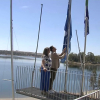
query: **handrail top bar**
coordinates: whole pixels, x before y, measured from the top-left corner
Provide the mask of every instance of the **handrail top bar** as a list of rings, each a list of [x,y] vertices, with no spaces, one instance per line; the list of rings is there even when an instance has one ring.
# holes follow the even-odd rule
[[[100,90],[98,90],[96,91],[91,93],[83,96],[76,99],[73,100],[78,100],[88,96],[98,92],[100,92]]]

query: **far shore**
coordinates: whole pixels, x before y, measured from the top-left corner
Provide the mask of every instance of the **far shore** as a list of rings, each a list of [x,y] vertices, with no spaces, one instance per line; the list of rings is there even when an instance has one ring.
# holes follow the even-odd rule
[[[16,59],[23,59],[30,60],[34,60],[34,58],[30,58],[22,56],[18,57],[20,56],[14,55],[13,54],[13,58]],[[82,64],[79,62],[75,62],[69,61],[68,63],[69,65],[73,65],[80,66]],[[85,63],[86,66],[100,66],[100,64],[95,64],[89,63]],[[0,58],[7,58],[5,59],[10,58],[12,57],[10,56],[5,56],[7,55],[3,56],[0,55]],[[38,57],[36,58],[40,58],[42,57]],[[30,57],[32,57],[31,55]],[[34,56],[33,55],[33,57],[34,57]],[[65,63],[66,63],[66,62],[65,61]]]
[[[69,61],[69,63],[68,61],[69,65],[75,65],[80,66],[82,64],[79,62],[73,62]],[[85,63],[86,66],[100,66],[100,64],[95,64],[89,63]]]

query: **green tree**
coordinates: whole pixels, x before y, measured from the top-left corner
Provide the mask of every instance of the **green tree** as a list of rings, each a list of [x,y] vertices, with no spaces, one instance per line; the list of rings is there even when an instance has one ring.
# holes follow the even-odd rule
[[[69,54],[69,61],[71,61],[78,62],[78,58],[77,54],[73,53]]]
[[[78,52],[78,62],[80,62],[80,56],[81,54],[81,59],[83,63],[83,58],[84,52],[80,52],[79,54]]]
[[[86,58],[87,56],[86,60],[87,58],[87,62],[94,63],[95,61],[95,57],[93,53],[92,52],[88,52]]]

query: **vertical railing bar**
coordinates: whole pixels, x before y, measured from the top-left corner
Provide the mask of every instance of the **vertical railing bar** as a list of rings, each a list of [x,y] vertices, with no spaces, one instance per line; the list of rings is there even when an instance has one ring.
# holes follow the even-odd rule
[[[33,70],[31,65],[30,72],[30,85],[31,87],[32,76],[32,72]],[[34,75],[33,77],[33,83],[31,89],[33,87],[34,81]]]
[[[81,80],[82,76],[80,75],[82,75],[80,71],[79,75],[80,74],[79,82],[80,86],[79,93],[79,98],[81,95],[80,96],[81,91],[81,83],[82,85]]]
[[[84,76],[84,84],[83,82],[84,88],[83,87],[84,92],[83,90],[84,95],[86,95],[85,92],[85,73]]]
[[[68,71],[69,77],[69,86],[68,93],[70,93],[70,73]]]
[[[75,94],[75,71],[74,74],[74,85],[73,90],[74,92],[73,93]]]
[[[71,93],[73,94],[72,90],[73,86],[72,82],[73,84],[73,80],[71,83]],[[73,79],[73,70],[72,72],[72,81]]]
[[[36,77],[36,69],[35,67],[33,74],[34,72],[34,77],[33,75],[34,79],[33,77],[34,81],[34,87],[36,87],[36,81],[35,83]]]
[[[67,74],[67,77],[68,77],[67,79],[67,82],[68,82],[68,87],[67,87],[67,91],[66,92],[67,92],[67,100],[69,95],[68,92],[69,92],[69,87],[71,87],[69,85],[70,80],[69,77],[71,76],[69,75],[69,70],[67,72],[65,71],[66,74],[65,75]],[[66,95],[64,94],[66,100]],[[66,81],[66,80],[65,81]],[[66,83],[66,82],[65,82]]]
[[[87,77],[87,93],[88,91],[88,83],[89,85],[88,80],[88,74]]]
[[[22,89],[21,86],[21,66],[20,69],[20,89]]]
[[[59,99],[60,97],[60,91],[61,93],[60,89],[60,85],[61,81],[57,80],[60,82],[58,85],[59,90],[58,88],[59,94]],[[58,77],[59,75],[58,80],[60,77],[61,70],[57,73],[59,74]],[[61,80],[61,79],[60,78],[60,80]]]
[[[37,87],[37,68],[35,69],[36,73],[36,79],[35,77],[36,83],[36,89]]]
[[[70,84],[72,84],[71,88],[72,86],[71,91],[72,95],[71,99],[74,99],[73,87],[73,81],[74,83],[73,78],[74,72],[72,70],[72,83]]]
[[[38,85],[39,81],[39,71],[37,67],[37,88],[39,88],[39,83]]]
[[[25,89],[26,87],[26,65],[25,67]],[[25,92],[26,94],[26,91]]]
[[[20,65],[19,68],[19,89],[21,89],[20,86]]]
[[[57,84],[58,86],[57,81],[58,77],[57,77],[55,77],[54,83],[53,87],[54,85],[54,90],[58,91],[57,90]],[[56,100],[57,100],[57,93],[55,93],[55,96]],[[53,72],[56,73],[57,76],[58,76],[58,72]]]
[[[21,84],[21,66],[20,69],[20,89],[22,89]]]
[[[70,77],[70,92],[71,94],[72,84],[71,80],[72,78],[72,72],[71,70]]]
[[[82,84],[81,86],[82,82],[82,79],[81,81],[82,75],[81,71],[79,74],[80,74],[80,79],[79,80],[80,84],[79,82],[80,86],[79,97],[81,96],[81,88]]]
[[[29,80],[30,76],[29,78],[30,73],[29,72],[30,66],[28,66],[28,75],[27,79],[28,83],[27,81],[28,85],[28,89],[30,86],[30,85],[29,82],[30,84]],[[29,91],[28,92],[29,94]]]
[[[52,77],[54,72],[55,73],[52,69],[53,74],[52,72]],[[52,95],[53,97],[54,100],[54,95]],[[53,89],[53,84],[52,87]],[[52,80],[53,82],[53,79]]]
[[[80,92],[81,88],[80,81],[80,74],[81,76],[80,72],[78,73],[79,79],[79,94],[78,92],[80,98]]]
[[[30,84],[29,80],[30,76],[29,78],[30,73],[29,72],[30,66],[28,66],[28,75],[27,79],[28,83],[27,81],[28,85],[27,85],[29,89],[30,85],[29,82]],[[28,90],[28,92],[29,92],[29,91]]]
[[[23,72],[23,66],[22,68],[22,77],[23,75],[22,82],[22,89],[23,87],[23,81],[24,77]]]
[[[76,83],[77,85],[76,80],[76,70],[75,73],[75,95],[76,93]]]
[[[85,82],[85,96],[87,93],[87,88],[86,87],[87,81],[86,72],[85,74],[85,80],[84,78]]]
[[[36,75],[35,76],[35,85],[37,89],[37,67],[35,70]]]
[[[24,77],[23,84],[24,82],[23,86],[25,89],[25,74],[24,74]],[[24,73],[25,73],[25,67],[23,67],[24,69]]]
[[[77,77],[78,75],[77,74],[77,70],[76,72],[76,95],[78,91],[77,87],[78,83]]]
[[[28,66],[26,66],[26,70],[27,68],[26,73],[27,73],[26,76],[27,74],[26,81],[26,89],[28,86],[28,80],[27,82],[28,78],[27,79],[28,75]]]
[[[29,86],[28,81],[29,83],[28,79],[29,81],[29,66],[27,66],[27,89]]]
[[[61,81],[62,79],[61,80],[62,73],[62,69],[60,69],[59,74],[60,75],[59,78],[60,76],[59,81],[60,81],[59,88],[60,94],[62,91],[61,87],[62,85]]]
[[[30,65],[29,72],[29,85],[30,83],[29,87],[31,87],[31,67]]]
[[[38,67],[37,69],[37,88],[39,88],[39,84],[38,86],[39,80],[38,81],[39,78],[39,74],[38,76],[39,72]]]
[[[22,80],[23,82],[23,75],[22,71],[23,67],[21,67],[21,89],[23,89]]]
[[[19,79],[18,70],[18,65],[17,67],[17,89],[19,89],[18,85],[19,87],[18,83],[19,85],[19,83],[18,79],[19,81],[18,77]]]
[[[80,90],[79,87],[79,79],[78,81],[79,77],[78,70],[77,72],[77,76],[78,86],[77,84],[78,90],[78,95]],[[80,95],[79,96],[80,98]]]
[[[19,86],[18,84],[20,90],[20,78],[19,71],[20,65],[18,68],[18,78],[19,82],[18,80]]]
[[[25,68],[26,67],[22,66],[24,70],[23,73],[24,73],[23,77],[24,75],[23,84],[23,88],[25,88],[25,74],[26,76],[25,72]]]
[[[30,79],[32,82],[32,74],[34,69],[31,67],[31,79]],[[30,84],[33,86],[30,88],[34,87],[34,74],[33,77],[33,84]],[[31,83],[31,82],[30,81],[30,83]]]
[[[18,66],[16,68],[16,82],[15,86],[16,84],[16,89],[18,89],[18,84],[17,79],[18,81],[17,76],[18,78],[17,74],[17,70]]]
[[[26,79],[26,88],[28,88],[28,66],[26,66],[26,70],[27,68],[26,73],[27,73],[26,76],[27,74]],[[27,90],[27,92],[28,92],[28,91]]]

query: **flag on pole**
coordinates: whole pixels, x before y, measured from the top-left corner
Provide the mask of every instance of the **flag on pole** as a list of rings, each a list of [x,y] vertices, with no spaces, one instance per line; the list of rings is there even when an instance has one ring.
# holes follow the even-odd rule
[[[88,0],[86,0],[86,4],[85,5],[86,5],[85,18],[84,22],[86,26],[86,18],[87,18],[87,35],[89,34],[89,12],[88,12]],[[86,27],[85,27],[86,28]],[[86,29],[85,30],[86,30]]]
[[[67,44],[68,40],[68,31],[69,25],[69,21],[70,19],[71,20],[71,16],[69,16],[70,14],[69,13],[71,12],[70,8],[71,4],[69,2],[68,5],[67,16],[64,28],[65,34],[63,44],[63,49],[66,47],[67,50],[67,46],[68,42]],[[72,26],[71,21],[70,22],[70,30],[69,43],[69,48],[68,53],[70,53],[71,49],[71,44],[72,30]],[[64,63],[66,59],[67,55],[62,59],[61,58],[61,62]]]

